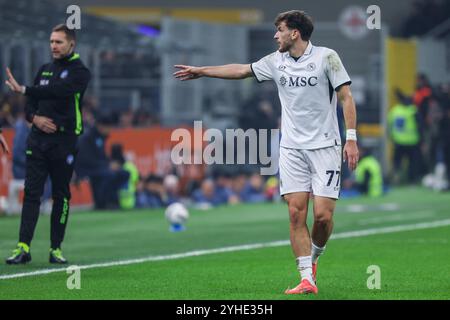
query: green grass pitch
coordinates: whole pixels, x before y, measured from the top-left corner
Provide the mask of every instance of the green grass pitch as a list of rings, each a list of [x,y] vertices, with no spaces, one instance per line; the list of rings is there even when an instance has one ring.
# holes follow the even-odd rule
[[[68,290],[67,285],[68,275],[65,270],[47,274],[39,274],[40,270],[58,268],[48,264],[49,234],[49,216],[41,216],[35,234],[31,249],[33,260],[30,264],[22,266],[10,266],[0,263],[0,300],[13,299],[191,299],[307,300],[330,299],[450,299],[450,193],[435,193],[426,189],[410,187],[394,190],[382,199],[357,198],[339,200],[335,214],[334,239],[329,241],[326,252],[320,259],[318,273],[319,294],[314,296],[285,296],[283,291],[298,284],[298,274],[290,247],[286,242],[289,238],[287,207],[284,203],[222,207],[208,211],[191,210],[186,232],[170,233],[162,210],[139,210],[124,212],[95,212],[73,213],[70,218],[63,250],[71,265],[88,266],[81,271],[81,289]],[[0,257],[7,258],[17,241],[19,217],[0,217]],[[380,268],[380,289],[368,289],[368,267],[374,265]],[[124,265],[113,265],[116,262],[147,257],[144,262],[132,261]],[[372,234],[355,234],[349,238],[349,231],[371,230]],[[242,250],[242,245],[262,244],[260,248]],[[231,248],[226,252],[208,252],[220,248]],[[37,272],[22,278],[16,274]],[[88,267],[99,263],[107,263],[103,266]],[[386,229],[398,225],[398,230]],[[434,221],[440,226],[429,226]],[[311,223],[312,213],[310,207],[309,219]],[[191,253],[199,250],[201,255]]]

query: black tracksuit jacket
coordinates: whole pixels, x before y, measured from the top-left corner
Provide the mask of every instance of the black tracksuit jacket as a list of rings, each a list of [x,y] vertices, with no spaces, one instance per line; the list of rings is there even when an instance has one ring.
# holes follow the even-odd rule
[[[52,119],[57,127],[57,132],[49,135],[80,135],[83,130],[81,102],[91,76],[90,72],[83,64],[78,54],[74,53],[62,59],[55,60],[51,63],[45,64],[40,68],[34,80],[34,86],[27,86],[25,93],[28,99],[25,111],[27,120],[31,122],[34,115],[45,116]],[[37,127],[33,126],[32,131],[43,133]]]

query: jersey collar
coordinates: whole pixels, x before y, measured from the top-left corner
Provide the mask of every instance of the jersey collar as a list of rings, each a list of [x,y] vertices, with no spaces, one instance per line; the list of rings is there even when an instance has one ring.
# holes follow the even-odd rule
[[[313,47],[312,42],[310,41],[308,41],[308,44],[306,49],[305,50],[303,55],[299,57],[299,61],[303,56],[307,56],[311,54]],[[285,54],[287,58],[291,58],[291,59],[295,60],[294,58],[290,56],[289,52],[286,52]]]
[[[308,41],[308,44],[306,49],[304,53],[304,55],[310,55],[312,51],[313,46],[311,41]]]

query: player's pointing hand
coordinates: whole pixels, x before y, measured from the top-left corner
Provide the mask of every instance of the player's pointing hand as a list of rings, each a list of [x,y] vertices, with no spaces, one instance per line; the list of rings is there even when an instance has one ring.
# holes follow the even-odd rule
[[[174,73],[174,77],[182,81],[191,80],[197,79],[201,77],[200,72],[198,67],[189,66],[183,65],[175,65],[174,67],[181,70]]]

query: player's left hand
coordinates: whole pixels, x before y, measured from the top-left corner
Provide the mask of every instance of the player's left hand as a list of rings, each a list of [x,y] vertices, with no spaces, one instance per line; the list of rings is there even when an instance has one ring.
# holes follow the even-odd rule
[[[11,90],[15,92],[20,93],[22,92],[22,86],[16,81],[9,68],[6,68],[6,71],[8,79],[5,82],[5,83]]]
[[[345,144],[343,154],[344,158],[344,162],[348,162],[348,166],[351,171],[353,171],[357,166],[358,160],[359,162],[359,153],[356,141],[352,140],[347,140],[346,144]]]

